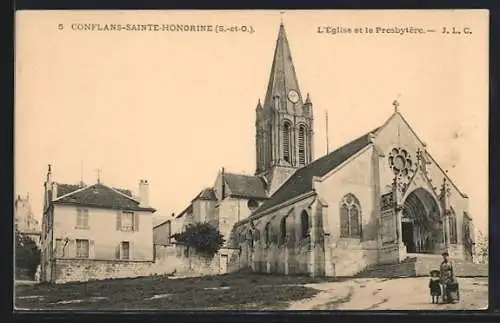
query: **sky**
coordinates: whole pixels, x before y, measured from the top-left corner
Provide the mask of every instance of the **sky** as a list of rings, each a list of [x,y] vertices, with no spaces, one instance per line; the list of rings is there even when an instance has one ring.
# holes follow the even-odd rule
[[[97,169],[101,169],[101,181],[109,186],[132,189],[137,195],[139,179],[150,181],[150,199],[158,217],[167,217],[173,212],[180,212],[202,188],[213,185],[218,171],[223,167],[228,171],[252,174],[255,170],[255,108],[259,99],[264,100],[280,19],[284,22],[302,95],[309,93],[313,104],[315,129],[314,150],[316,159],[325,154],[327,135],[331,150],[380,125],[393,113],[392,102],[398,98],[401,112],[417,133],[428,145],[428,150],[470,200],[470,212],[478,229],[487,232],[488,196],[488,22],[487,11],[298,11],[251,11],[133,11],[93,12],[35,11],[16,12],[15,133],[15,194],[29,195],[35,216],[40,220],[43,206],[43,186],[48,164],[52,164],[55,180],[64,183],[96,183]],[[190,24],[252,27],[253,32],[77,31],[71,28],[75,24]],[[436,29],[435,33],[417,34],[354,34],[354,28],[389,28],[394,26]],[[461,31],[466,26],[472,34],[441,34],[442,29],[454,27]],[[317,33],[326,27],[351,29],[351,33]],[[326,110],[329,118],[328,135],[325,126]]]

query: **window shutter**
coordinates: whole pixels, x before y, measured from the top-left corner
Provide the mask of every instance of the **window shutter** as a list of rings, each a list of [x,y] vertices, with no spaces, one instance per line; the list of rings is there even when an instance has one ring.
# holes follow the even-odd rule
[[[89,258],[91,259],[95,259],[95,244],[94,240],[89,240]]]
[[[134,227],[134,231],[139,231],[139,217],[140,219],[139,213],[134,213],[134,221],[133,223]]]
[[[121,230],[121,211],[118,211],[116,215],[116,230]]]
[[[117,245],[115,249],[115,257],[116,259],[120,259],[120,255],[121,243]]]

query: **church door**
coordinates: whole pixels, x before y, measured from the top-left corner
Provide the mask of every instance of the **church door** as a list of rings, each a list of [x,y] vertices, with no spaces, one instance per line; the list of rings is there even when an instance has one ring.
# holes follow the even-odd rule
[[[414,238],[413,227],[413,223],[409,222],[402,222],[402,238],[403,242],[406,246],[408,254],[409,253],[414,253],[416,252]]]

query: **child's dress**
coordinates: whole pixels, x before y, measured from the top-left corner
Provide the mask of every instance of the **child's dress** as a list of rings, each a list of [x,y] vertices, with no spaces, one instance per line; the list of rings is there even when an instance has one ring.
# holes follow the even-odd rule
[[[441,296],[441,292],[440,279],[439,277],[431,277],[429,284],[429,288],[430,290],[431,296]]]

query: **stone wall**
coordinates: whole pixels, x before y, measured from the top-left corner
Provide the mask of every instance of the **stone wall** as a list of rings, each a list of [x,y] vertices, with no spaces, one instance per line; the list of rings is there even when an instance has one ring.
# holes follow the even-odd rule
[[[192,248],[189,249],[183,245],[178,244],[174,245],[169,245],[165,246],[159,245],[155,245],[155,272],[160,274],[163,273],[174,273],[177,275],[191,274],[206,275],[219,274],[220,268],[219,262],[220,264],[219,254],[217,254],[211,259],[207,259],[197,255]]]
[[[149,261],[131,261],[109,260],[77,259],[58,259],[55,261],[54,276],[54,283],[62,283],[76,281],[83,281],[116,278],[123,278],[145,276],[152,274],[150,270],[153,263]]]
[[[95,260],[97,259],[76,259],[72,258],[56,259],[54,269],[53,281],[56,283],[62,283],[78,281],[98,280],[116,278],[126,278],[155,275],[175,274],[181,276],[186,275],[191,276],[214,275],[226,273],[238,270],[239,266],[239,254],[238,250],[228,249],[222,249],[211,259],[207,259],[198,255],[191,249],[188,250],[185,246],[178,244],[173,244],[169,245],[155,245],[155,261]]]
[[[177,275],[212,275],[228,273],[237,270],[239,266],[239,254],[238,250],[228,249],[221,249],[211,260],[198,255],[193,249],[179,244],[173,245],[155,245],[155,262],[151,271],[158,274],[165,274],[174,273]]]

